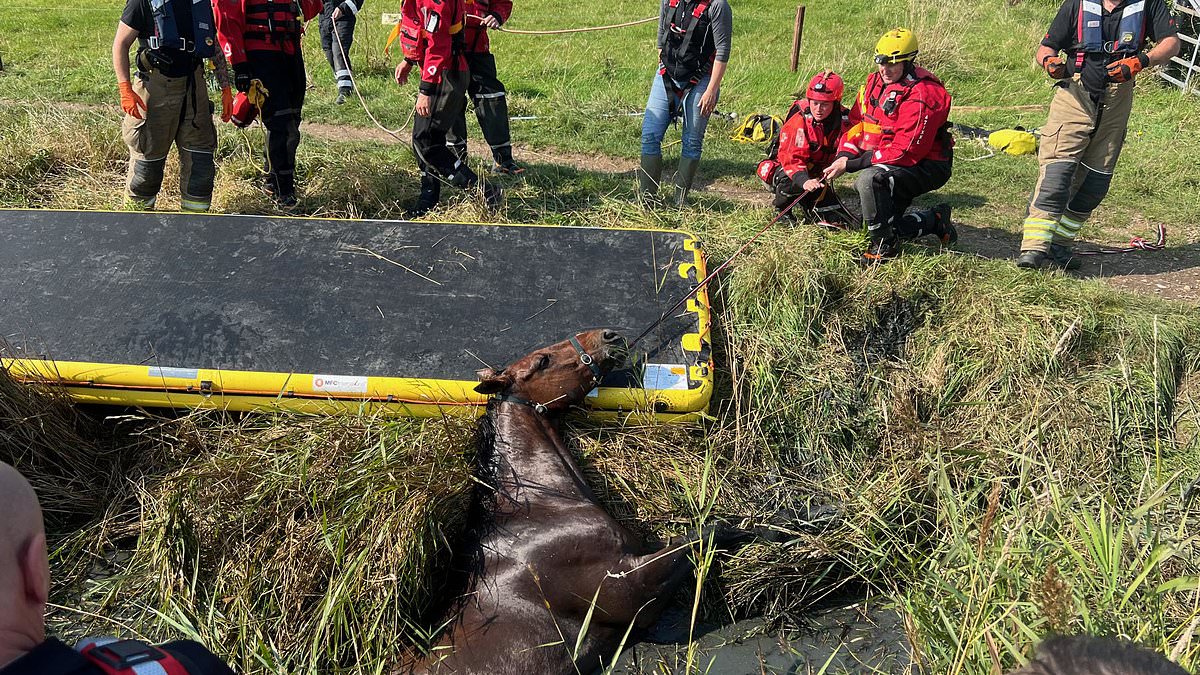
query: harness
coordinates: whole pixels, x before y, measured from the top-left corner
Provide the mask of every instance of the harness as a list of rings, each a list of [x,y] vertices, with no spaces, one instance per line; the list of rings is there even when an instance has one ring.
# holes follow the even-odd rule
[[[1117,40],[1105,41],[1103,37],[1103,11],[1102,0],[1079,0],[1079,12],[1077,18],[1077,39],[1079,50],[1076,54],[1075,66],[1077,71],[1082,68],[1086,53],[1121,54],[1130,55],[1139,52],[1145,35],[1147,16],[1145,10],[1146,0],[1140,0],[1123,8],[1119,24]]]
[[[669,119],[674,120],[682,114],[682,103],[687,94],[699,81],[705,73],[710,72],[716,54],[706,13],[711,0],[699,0],[690,9],[678,0],[669,0],[671,21],[669,25],[659,73],[669,94]],[[702,22],[705,29],[697,33],[697,28]],[[680,87],[679,81],[687,83]]]
[[[154,24],[154,34],[147,39],[150,50],[175,49],[190,53],[196,58],[212,58],[214,51],[215,33],[212,3],[207,0],[181,0],[191,3],[191,19],[193,39],[189,40],[181,36],[173,4],[176,0],[149,0]]]
[[[75,649],[93,665],[107,675],[189,675],[187,668],[176,658],[166,651],[137,640],[118,640],[114,638],[92,638],[80,642]]]
[[[302,25],[299,19],[301,11],[296,1],[279,2],[275,0],[253,0],[245,3],[245,37],[274,45],[282,44],[288,40],[298,46],[302,32]]]
[[[593,375],[587,388],[588,392],[599,384],[603,375],[595,360],[582,346],[574,334],[569,340],[579,356],[579,361],[588,366]],[[545,415],[548,411],[547,404],[537,402],[527,399],[507,394],[497,394],[492,397],[497,401],[514,403],[532,408],[538,415]]]

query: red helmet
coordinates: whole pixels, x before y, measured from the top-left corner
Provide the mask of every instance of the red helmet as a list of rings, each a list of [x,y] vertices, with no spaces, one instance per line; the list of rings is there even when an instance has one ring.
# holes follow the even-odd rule
[[[234,98],[232,110],[231,120],[237,127],[242,128],[248,127],[254,120],[258,113],[257,107],[251,104],[246,93],[240,91]]]
[[[841,102],[844,91],[844,83],[842,78],[830,69],[816,74],[810,81],[806,91],[806,97],[811,100],[822,101]]]

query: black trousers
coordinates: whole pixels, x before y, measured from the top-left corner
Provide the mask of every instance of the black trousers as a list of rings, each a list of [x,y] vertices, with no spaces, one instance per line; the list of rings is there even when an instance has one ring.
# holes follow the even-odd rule
[[[336,85],[339,89],[350,89],[354,86],[351,77],[352,68],[349,56],[352,44],[357,18],[354,14],[345,11],[336,22],[332,17],[333,11],[341,4],[341,0],[326,0],[319,21],[319,26],[322,48],[335,77]],[[340,50],[338,39],[334,39],[336,30],[336,38],[340,38]]]
[[[824,187],[801,198],[789,213],[797,217],[802,213],[812,222],[843,222],[849,225],[849,216],[841,206],[831,186]],[[776,209],[781,211],[789,206],[792,202],[805,193],[802,180],[798,184],[781,169],[775,172],[772,185],[774,197],[773,204]]]
[[[927,160],[911,166],[873,165],[859,172],[855,184],[862,206],[862,215],[873,238],[888,239],[894,236],[907,237],[915,236],[920,228],[920,221],[915,217],[903,215],[916,197],[942,187],[952,175],[952,160]]]
[[[281,197],[294,195],[296,154],[300,140],[299,128],[306,87],[306,76],[302,56],[297,49],[297,54],[290,55],[277,51],[251,51],[247,53],[253,77],[259,79],[270,92],[260,114],[266,131],[265,156],[265,170],[267,174],[267,188]]]
[[[443,70],[441,82],[431,99],[431,113],[428,117],[414,116],[412,139],[414,152],[423,175],[431,172],[442,177],[455,186],[462,188],[475,184],[477,178],[464,159],[460,159],[447,141],[448,135],[455,124],[462,119],[465,111],[468,76],[466,71]]]
[[[490,147],[494,160],[498,163],[505,163],[512,160],[511,140],[506,90],[498,78],[495,57],[489,53],[465,53],[469,74],[467,90],[483,135]],[[455,123],[448,136],[448,141],[457,155],[465,160],[467,152],[467,130],[465,112]]]

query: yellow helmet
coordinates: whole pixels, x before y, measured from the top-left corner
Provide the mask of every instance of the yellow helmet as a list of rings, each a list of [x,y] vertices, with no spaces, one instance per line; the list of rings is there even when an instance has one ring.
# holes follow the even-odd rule
[[[910,30],[903,28],[896,28],[884,34],[879,40],[875,49],[876,54],[874,59],[877,64],[894,63],[912,61],[918,53],[918,45],[916,37]]]

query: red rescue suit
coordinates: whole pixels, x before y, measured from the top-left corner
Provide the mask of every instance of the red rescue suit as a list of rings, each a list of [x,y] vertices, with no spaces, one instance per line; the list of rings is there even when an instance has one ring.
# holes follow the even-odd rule
[[[303,24],[320,14],[323,5],[322,0],[215,0],[214,5],[219,40],[231,66],[246,62],[248,51],[280,52],[292,56],[299,52]]]
[[[832,163],[839,147],[839,140],[851,127],[847,111],[838,105],[824,122],[818,122],[811,113],[809,103],[805,98],[795,102],[780,132],[777,159],[782,170],[793,179],[799,171],[806,178],[819,177],[822,171]]]
[[[486,17],[493,14],[501,25],[507,22],[511,14],[513,6],[512,0],[465,0],[465,19],[463,33],[465,51],[470,54],[485,53],[490,53],[490,43],[487,30],[479,19],[471,16]]]
[[[443,73],[448,70],[461,71],[467,68],[462,53],[462,43],[465,12],[465,3],[460,0],[403,0],[400,37],[404,58],[420,67],[421,75],[420,92],[432,96],[442,80]]]
[[[871,73],[850,110],[851,127],[840,141],[839,154],[855,157],[870,152],[868,164],[884,164],[892,166],[912,166],[925,159],[944,161],[950,159],[954,141],[945,128],[951,105],[951,98],[941,81],[926,69],[914,65],[898,83],[886,84],[878,72]]]

